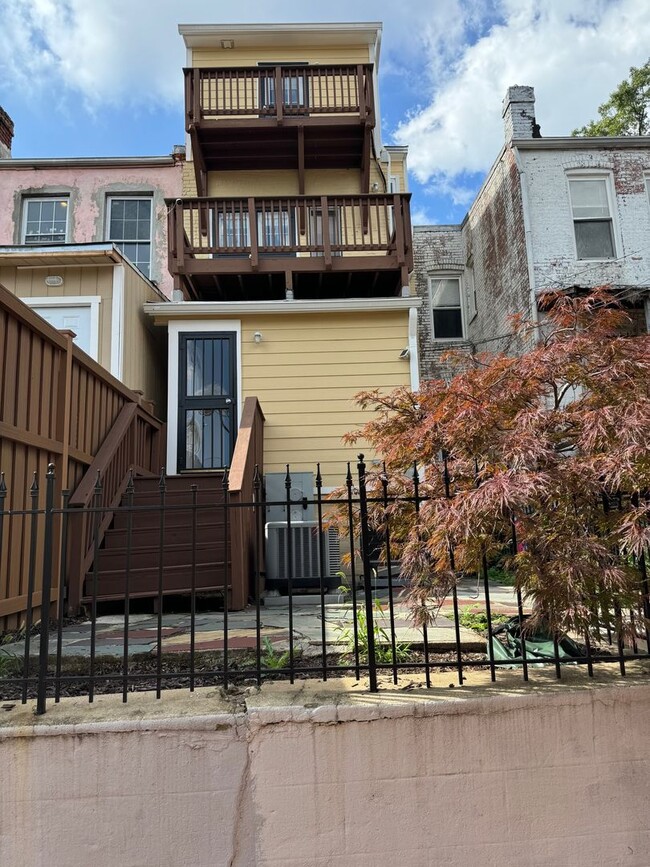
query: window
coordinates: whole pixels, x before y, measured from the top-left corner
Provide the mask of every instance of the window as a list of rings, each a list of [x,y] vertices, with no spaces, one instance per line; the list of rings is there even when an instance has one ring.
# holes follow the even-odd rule
[[[464,338],[460,280],[460,277],[438,277],[429,279],[429,290],[432,319],[432,333],[433,339],[460,339]]]
[[[108,201],[108,227],[107,240],[115,242],[125,256],[146,276],[150,276],[151,255],[152,213],[152,198],[136,198],[132,197],[124,198],[111,197]]]
[[[615,250],[613,226],[609,196],[607,178],[588,177],[572,178],[569,182],[577,255],[577,259],[602,259],[615,258]]]
[[[69,206],[68,197],[47,197],[49,198],[29,199],[25,200],[24,209],[23,243],[36,245],[65,243],[67,239],[67,219]]]
[[[276,89],[275,70],[278,65],[283,67],[282,82],[282,109],[292,114],[299,114],[306,113],[309,101],[308,96],[307,80],[304,72],[300,72],[300,67],[306,66],[307,62],[298,62],[286,64],[282,64],[267,62],[261,62],[257,65],[263,69],[260,77],[260,92],[259,97],[261,110],[275,110],[276,104]]]

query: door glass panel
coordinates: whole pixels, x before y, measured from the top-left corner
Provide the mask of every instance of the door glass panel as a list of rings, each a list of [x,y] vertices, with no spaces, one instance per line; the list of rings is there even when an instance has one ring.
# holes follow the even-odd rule
[[[286,209],[280,210],[281,209],[259,211],[257,216],[258,224],[258,235],[260,247],[267,247],[280,248],[293,246],[290,214]]]
[[[185,415],[186,469],[216,469],[224,467],[229,464],[232,451],[231,411],[227,409],[196,409],[186,410]]]
[[[193,338],[186,341],[186,397],[228,396],[230,392],[231,365],[230,356],[230,343],[228,338]]]

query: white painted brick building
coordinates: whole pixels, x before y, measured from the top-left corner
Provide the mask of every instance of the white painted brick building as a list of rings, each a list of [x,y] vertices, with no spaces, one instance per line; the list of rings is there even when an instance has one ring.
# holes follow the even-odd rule
[[[650,328],[650,137],[587,138],[583,137],[541,138],[534,114],[534,92],[531,87],[510,87],[503,103],[505,143],[462,224],[455,226],[423,226],[414,229],[415,268],[414,289],[427,300],[420,312],[420,356],[422,377],[449,376],[450,368],[439,359],[449,347],[514,350],[508,316],[518,312],[531,319],[537,316],[536,296],[545,290],[608,284],[625,293],[635,307],[640,327]],[[456,301],[460,312],[451,322],[449,308],[440,302]]]

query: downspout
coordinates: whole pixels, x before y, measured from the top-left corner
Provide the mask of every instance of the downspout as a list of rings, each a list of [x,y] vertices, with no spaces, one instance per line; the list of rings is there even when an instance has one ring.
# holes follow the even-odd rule
[[[410,371],[410,383],[411,391],[417,392],[420,386],[419,371],[418,338],[417,334],[418,318],[418,309],[415,307],[409,307],[408,338],[409,359]]]
[[[520,185],[522,205],[522,211],[529,282],[531,318],[535,326],[536,342],[540,341],[539,316],[535,286],[535,280],[532,237],[530,218],[529,200],[526,177],[520,152],[516,146],[511,146],[514,155],[520,181]]]

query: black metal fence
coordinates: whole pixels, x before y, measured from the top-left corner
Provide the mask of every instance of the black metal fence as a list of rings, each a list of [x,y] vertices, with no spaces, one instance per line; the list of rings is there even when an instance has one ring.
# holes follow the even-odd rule
[[[43,487],[35,476],[31,491],[32,509],[12,510],[4,477],[0,481],[0,548],[10,543],[20,521],[29,526],[28,581],[25,588],[27,617],[22,630],[0,638],[0,697],[24,702],[35,697],[37,714],[45,713],[47,700],[72,694],[86,695],[91,703],[98,692],[121,692],[124,702],[133,690],[193,689],[206,685],[260,684],[266,679],[330,678],[341,675],[368,676],[370,691],[377,691],[382,674],[394,685],[406,674],[422,671],[427,687],[435,670],[454,670],[461,686],[467,669],[485,668],[494,682],[499,666],[517,667],[526,681],[533,665],[550,665],[559,680],[565,663],[585,666],[590,677],[598,663],[614,663],[624,677],[628,661],[650,658],[650,598],[644,557],[635,564],[639,571],[638,602],[625,613],[617,609],[614,631],[608,618],[579,644],[566,635],[546,636],[552,651],[544,655],[526,639],[527,604],[519,588],[494,588],[486,556],[474,576],[458,574],[449,594],[449,605],[419,628],[407,623],[399,561],[391,534],[390,507],[419,511],[426,501],[416,467],[407,493],[393,494],[386,473],[374,474],[371,487],[362,454],[353,474],[349,463],[344,483],[335,495],[324,492],[320,466],[315,475],[315,495],[296,501],[289,466],[284,481],[286,498],[267,500],[262,479],[256,471],[253,501],[230,503],[225,470],[220,495],[203,491],[197,481],[187,481],[185,497],[170,502],[169,480],[163,473],[142,504],[138,502],[139,479],[130,479],[120,506],[112,509],[114,523],[122,521],[124,539],[121,592],[101,596],[102,563],[112,555],[96,541],[93,566],[87,576],[83,615],[66,610],[67,567],[73,547],[82,543],[75,531],[81,511],[70,507],[68,491],[57,501],[55,467],[50,463]],[[244,612],[228,611],[229,531],[233,509],[244,509],[256,528],[250,559],[250,602]],[[156,538],[155,551],[145,555],[156,575],[155,587],[139,588],[135,558],[140,535]],[[213,526],[215,554],[210,581],[199,581],[199,527]],[[168,580],[165,555],[173,528],[179,549],[186,588],[182,593]],[[468,633],[463,602],[470,579],[486,628],[484,635]],[[283,510],[282,534],[273,552],[273,570],[269,569],[269,506]],[[98,477],[93,505],[83,511],[98,528],[109,510],[102,503],[102,482]],[[313,510],[313,521],[295,521],[295,509]],[[495,616],[495,592],[512,617]],[[186,521],[169,528],[169,513],[186,514]],[[516,521],[506,545],[517,552]],[[449,547],[450,569],[455,570],[454,549]],[[445,638],[430,633],[442,624]],[[53,570],[53,558],[60,558],[60,569]],[[143,604],[153,608],[153,613],[142,613]],[[341,565],[337,561],[337,546],[343,553]]]

